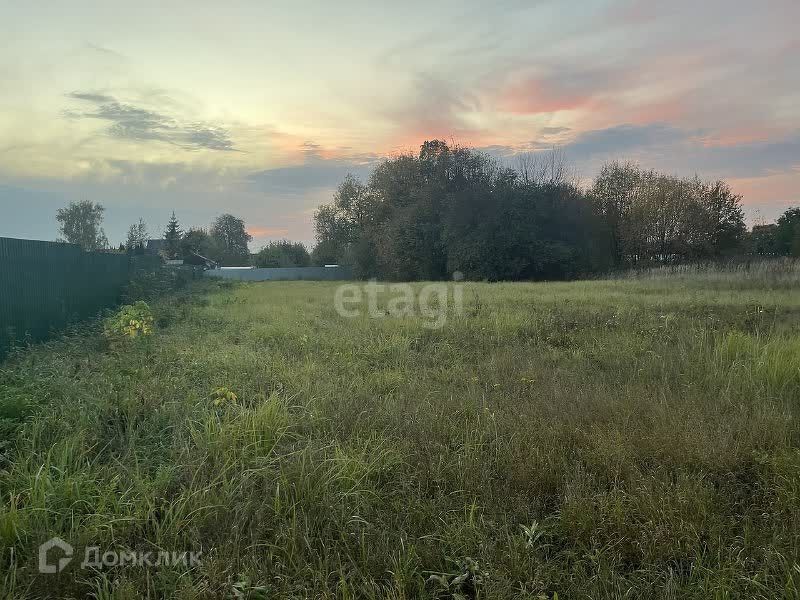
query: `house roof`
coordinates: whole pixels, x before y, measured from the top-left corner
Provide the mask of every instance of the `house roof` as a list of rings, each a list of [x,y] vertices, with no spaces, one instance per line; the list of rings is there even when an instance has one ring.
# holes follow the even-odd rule
[[[166,239],[148,239],[145,247],[149,250],[153,250],[157,251],[163,248],[166,243]]]
[[[195,252],[190,252],[191,256],[201,260],[208,266],[211,267],[216,267],[218,266],[217,262],[209,258],[203,256]]]

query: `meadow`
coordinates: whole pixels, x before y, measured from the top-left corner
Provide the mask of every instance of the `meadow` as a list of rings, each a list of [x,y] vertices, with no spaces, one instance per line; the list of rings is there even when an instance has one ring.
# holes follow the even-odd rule
[[[464,283],[462,315],[451,311],[441,329],[427,328],[423,316],[343,317],[334,309],[335,282],[196,283],[187,289],[153,302],[154,334],[110,345],[97,324],[15,354],[0,366],[0,495],[0,563],[4,598],[412,598],[800,598],[800,269],[795,265],[716,272],[712,269],[658,270],[610,280],[555,283]],[[85,547],[132,552],[202,552],[200,564],[81,566]],[[56,535],[75,547],[75,557],[61,573],[39,574],[36,547]]]

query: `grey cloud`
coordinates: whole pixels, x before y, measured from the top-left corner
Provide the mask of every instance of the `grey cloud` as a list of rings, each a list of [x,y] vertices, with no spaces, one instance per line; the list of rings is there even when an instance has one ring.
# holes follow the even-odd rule
[[[645,125],[623,124],[607,128],[580,133],[570,141],[557,146],[563,151],[567,161],[576,166],[583,175],[591,176],[603,162],[618,159],[631,159],[639,161],[644,166],[675,173],[688,174],[698,173],[702,176],[728,178],[759,177],[800,168],[800,131],[793,131],[782,139],[722,146],[708,144],[704,138],[708,132],[701,130],[687,130],[664,124],[651,124]],[[491,146],[480,149],[511,165],[516,154],[527,152],[548,151],[554,146],[546,142],[532,141],[521,146]]]
[[[113,102],[114,98],[110,96],[102,94],[91,93],[81,92],[71,92],[73,93],[67,94],[67,96],[74,99],[83,100],[100,104],[106,102]]]
[[[70,118],[84,118],[104,120],[110,123],[108,130],[110,136],[122,139],[161,141],[179,146],[185,149],[206,149],[220,151],[237,151],[232,142],[228,131],[222,127],[200,122],[184,122],[164,114],[119,101],[113,97],[105,94],[86,92],[73,92],[67,95],[73,99],[92,103],[97,106],[90,112],[66,111],[65,115]]]
[[[312,142],[305,142],[302,146],[304,157],[304,164],[275,168],[251,173],[247,178],[251,185],[261,192],[296,195],[300,195],[313,189],[335,188],[349,172],[362,179],[367,179],[371,170],[379,160],[378,155],[362,154],[328,159],[322,158],[319,145]]]
[[[757,177],[791,169],[800,164],[800,132],[794,131],[782,139],[729,145],[712,145],[705,142],[703,137],[707,132],[700,130],[686,130],[663,124],[637,125],[626,124],[605,129],[585,132],[579,135],[563,147],[569,160],[587,163],[621,157],[639,159],[648,166],[685,173],[692,172],[718,177]]]
[[[599,155],[616,154],[625,154],[629,152],[656,146],[661,147],[688,140],[691,135],[683,130],[664,124],[655,123],[642,126],[629,124],[624,124],[604,129],[587,131],[580,134],[565,146],[568,156],[577,161],[588,160]]]
[[[571,131],[571,127],[551,126],[547,126],[549,127],[544,127],[540,130],[542,134],[547,135],[556,135],[567,132]]]
[[[494,144],[496,145],[483,146],[475,149],[479,151],[490,155],[499,157],[513,155],[521,150],[514,147],[504,145]]]
[[[700,146],[689,150],[687,160],[696,163],[698,167],[727,177],[757,177],[800,167],[800,132],[794,132],[782,140],[747,143],[728,146]]]
[[[124,55],[116,51],[109,48],[98,45],[90,42],[86,42],[86,48],[93,51],[106,56],[111,57],[115,59],[127,59]]]
[[[301,145],[302,151],[307,160],[313,160],[317,159],[321,160],[321,153],[322,147],[318,144],[310,141],[306,141]]]
[[[236,151],[229,137],[229,132],[221,127],[213,127],[201,124],[193,124],[185,126],[186,137],[189,144],[209,149],[223,151]]]

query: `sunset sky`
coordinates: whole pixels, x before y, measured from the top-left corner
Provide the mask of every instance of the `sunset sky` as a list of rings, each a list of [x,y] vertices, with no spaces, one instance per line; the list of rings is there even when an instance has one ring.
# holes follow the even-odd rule
[[[257,248],[271,237],[313,241],[312,215],[348,171],[364,177],[381,157],[414,149],[425,139],[441,138],[482,149],[509,162],[515,153],[560,147],[582,176],[589,179],[606,159],[636,159],[643,165],[674,173],[726,179],[744,199],[750,223],[759,215],[770,221],[800,200],[800,8],[799,0],[638,2],[599,0],[579,2],[535,1],[272,2],[268,1],[15,2],[0,0],[0,236],[56,239],[55,210],[73,200],[90,199],[106,206],[105,230],[113,245],[123,241],[129,225],[142,216],[158,238],[173,208],[184,227],[205,225],[225,211],[245,218]]]

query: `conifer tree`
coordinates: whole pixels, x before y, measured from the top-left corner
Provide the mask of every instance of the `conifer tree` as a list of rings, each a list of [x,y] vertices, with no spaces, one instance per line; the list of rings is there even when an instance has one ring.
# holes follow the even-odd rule
[[[173,211],[164,234],[165,242],[165,254],[167,259],[174,259],[178,258],[180,251],[180,243],[182,236],[182,232],[179,227],[179,223]]]

